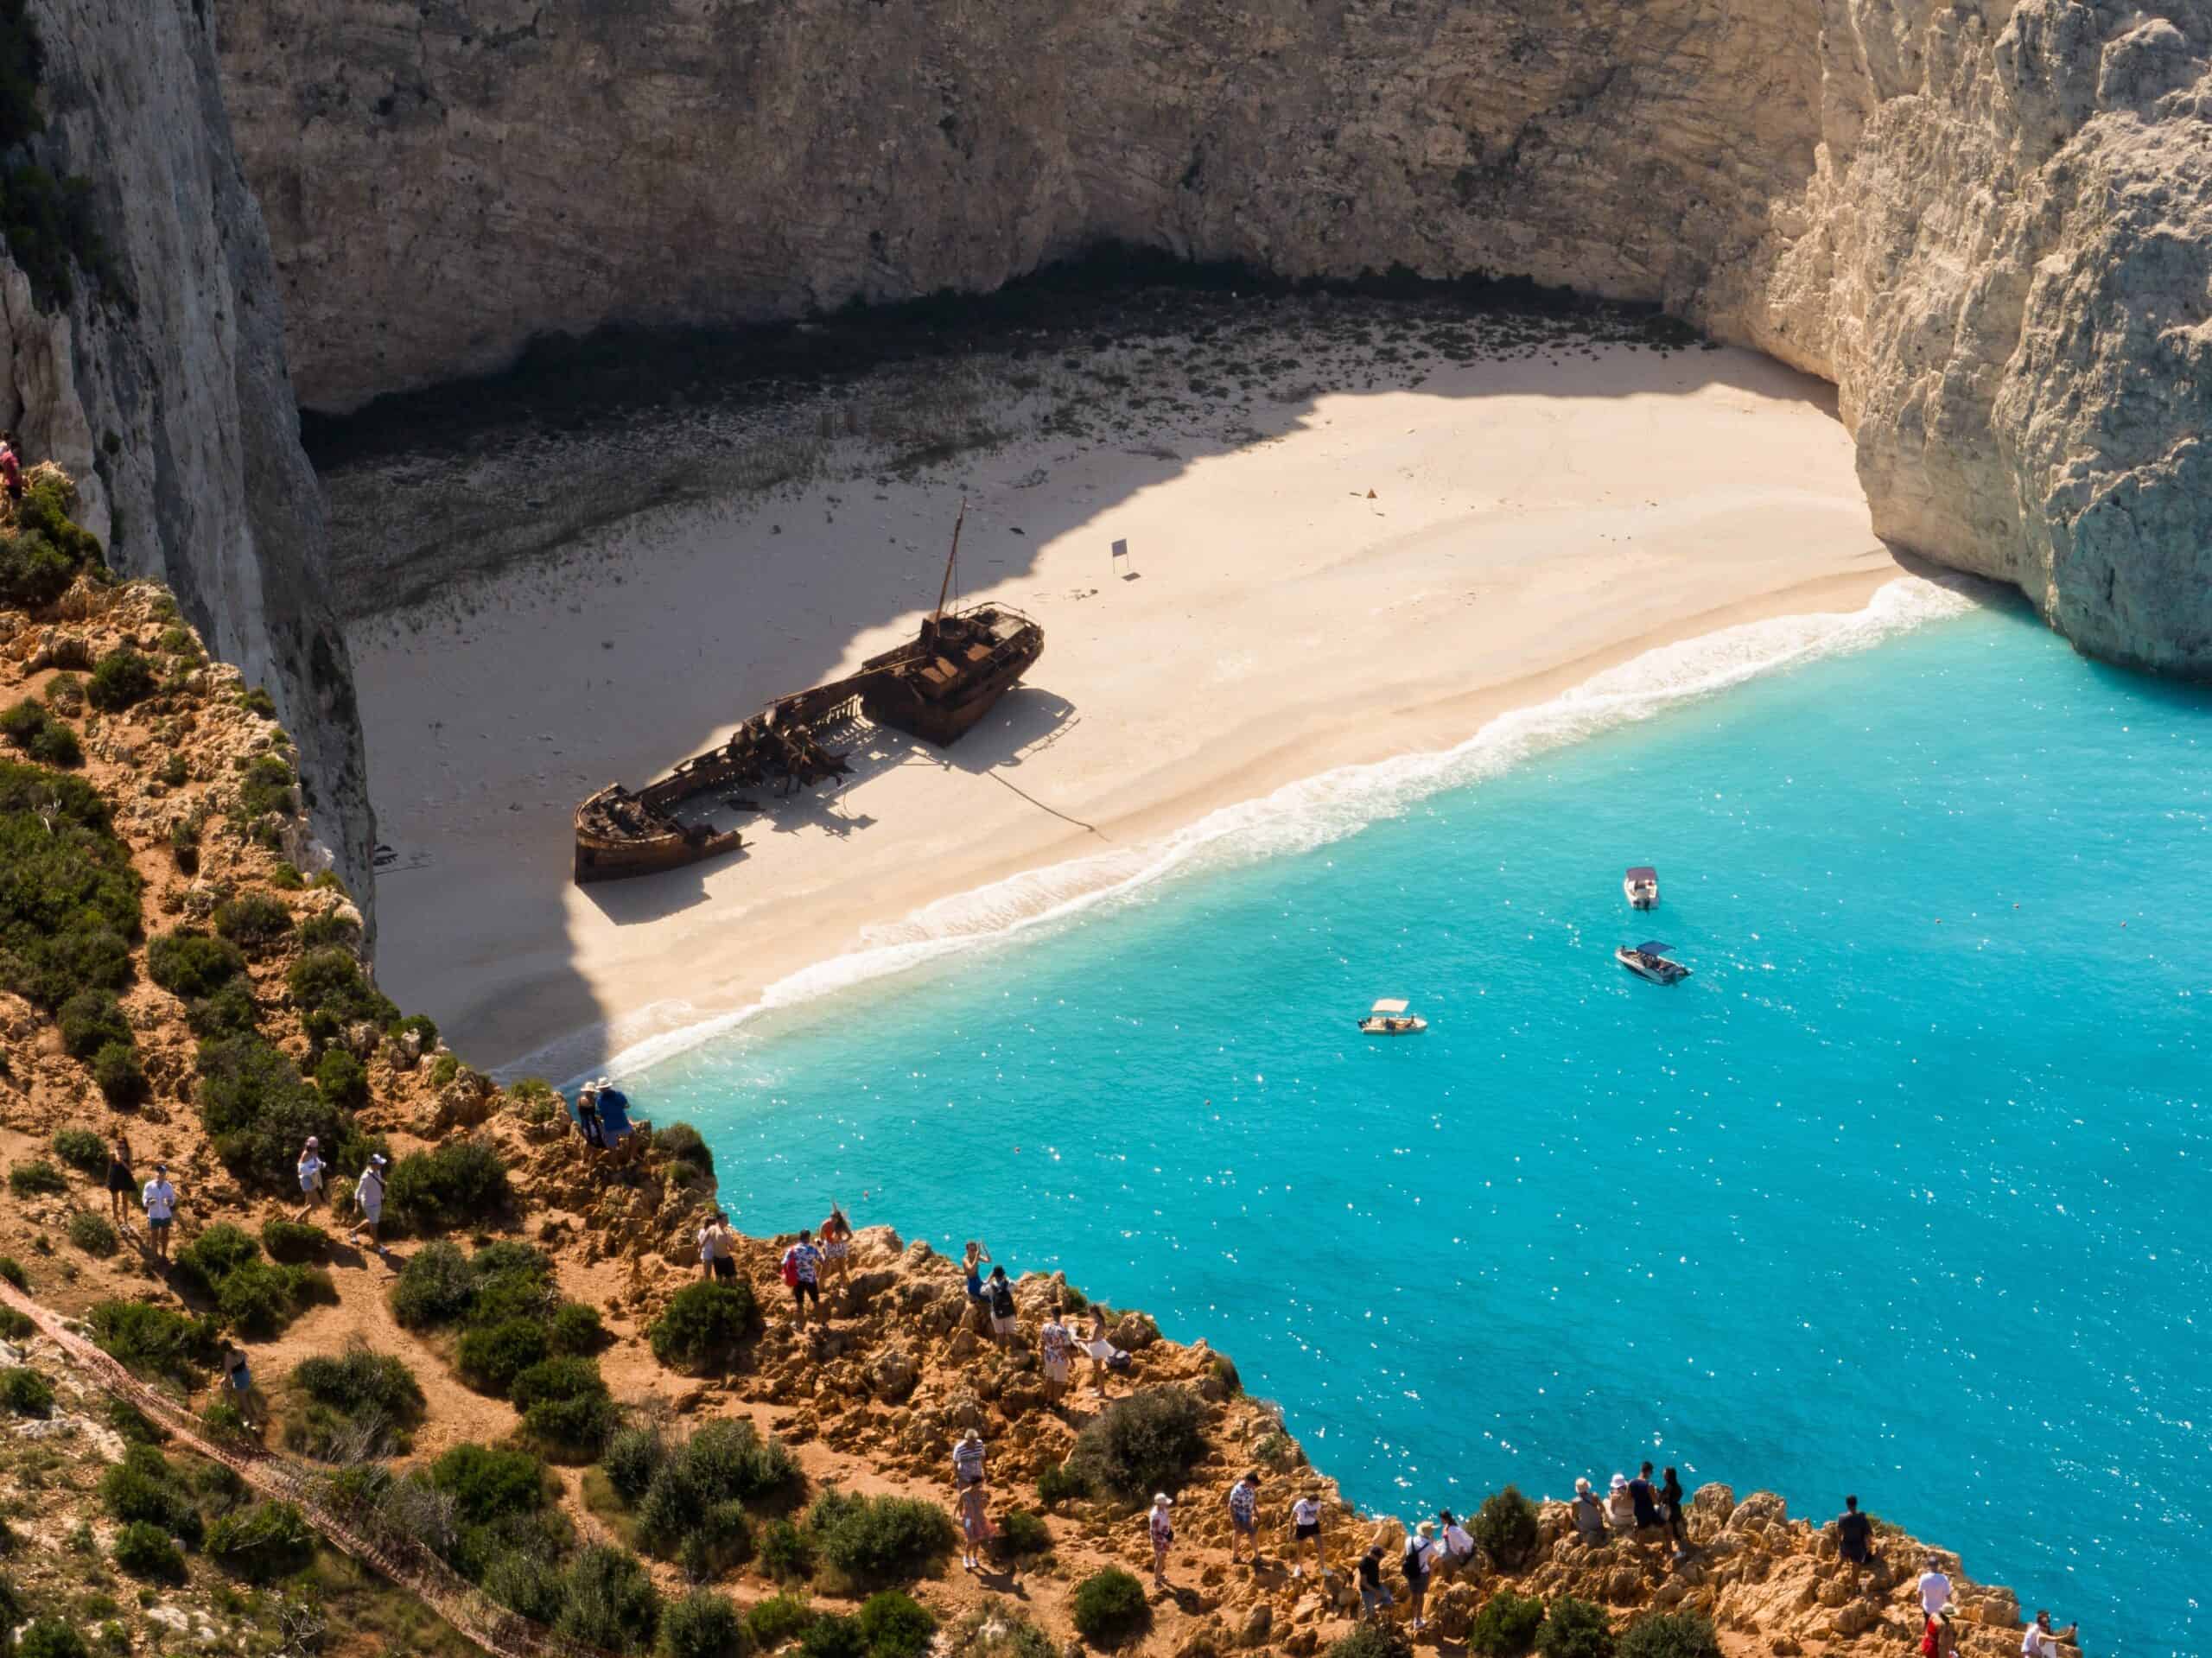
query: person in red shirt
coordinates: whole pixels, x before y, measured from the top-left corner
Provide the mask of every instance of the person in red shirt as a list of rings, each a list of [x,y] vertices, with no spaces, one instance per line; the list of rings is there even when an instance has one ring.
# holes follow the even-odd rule
[[[20,501],[23,492],[20,461],[16,452],[17,436],[11,431],[0,433],[0,486],[4,486],[6,494],[11,502]]]

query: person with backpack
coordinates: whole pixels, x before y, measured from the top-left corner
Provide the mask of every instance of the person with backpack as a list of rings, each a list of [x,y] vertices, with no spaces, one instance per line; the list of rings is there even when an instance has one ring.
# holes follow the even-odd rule
[[[1409,1602],[1413,1613],[1410,1628],[1417,1631],[1426,1627],[1423,1606],[1436,1547],[1433,1521],[1423,1521],[1407,1541],[1401,1565],[1407,1582]]]
[[[1225,1500],[1232,1528],[1230,1559],[1232,1566],[1240,1563],[1242,1551],[1249,1543],[1251,1552],[1251,1563],[1255,1569],[1259,1564],[1257,1514],[1257,1499],[1261,1480],[1257,1470],[1248,1470],[1230,1489]]]
[[[1002,1266],[995,1266],[988,1283],[987,1293],[994,1341],[1001,1346],[1011,1345],[1019,1337],[1018,1308],[1011,1284]]]
[[[1835,1521],[1840,1558],[1851,1567],[1853,1585],[1856,1589],[1859,1572],[1873,1569],[1875,1561],[1872,1548],[1872,1528],[1870,1518],[1859,1509],[1857,1495],[1847,1495],[1845,1512]]]
[[[1325,1546],[1322,1535],[1323,1507],[1319,1487],[1308,1487],[1294,1504],[1291,1512],[1293,1568],[1293,1579],[1304,1577],[1303,1560],[1307,1544],[1313,1547],[1317,1581],[1326,1579]]]
[[[781,1269],[785,1284],[793,1291],[796,1324],[803,1329],[806,1323],[806,1307],[810,1298],[815,1307],[817,1321],[822,1318],[818,1279],[821,1254],[813,1242],[811,1229],[802,1229],[798,1241],[787,1249],[782,1258]]]

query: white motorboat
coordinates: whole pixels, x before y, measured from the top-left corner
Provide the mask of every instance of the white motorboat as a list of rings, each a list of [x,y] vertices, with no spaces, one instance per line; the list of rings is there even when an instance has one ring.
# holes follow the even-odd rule
[[[1654,983],[1672,985],[1690,975],[1692,969],[1669,958],[1668,952],[1674,947],[1662,941],[1650,940],[1638,945],[1618,947],[1615,953],[1617,962],[1630,971]]]
[[[1367,1034],[1402,1034],[1423,1032],[1427,1027],[1425,1018],[1408,1013],[1408,1004],[1405,1000],[1387,998],[1375,1001],[1369,1015],[1359,1020],[1359,1030]]]
[[[1623,883],[1624,894],[1630,906],[1639,911],[1656,908],[1659,902],[1658,881],[1656,868],[1647,865],[1627,868]]]

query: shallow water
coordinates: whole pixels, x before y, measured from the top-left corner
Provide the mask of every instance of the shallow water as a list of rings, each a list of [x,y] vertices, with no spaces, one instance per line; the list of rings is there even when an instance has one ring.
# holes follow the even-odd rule
[[[1876,1514],[1962,1553],[1967,1571],[2081,1622],[2093,1652],[2195,1651],[2212,1546],[2212,1388],[2196,1347],[2212,1290],[2202,1024],[2212,992],[2198,907],[2212,882],[2212,697],[2088,665],[2018,611],[1998,607],[1683,703],[1427,796],[1445,771],[1378,772],[1364,803],[1332,791],[1325,830],[1277,821],[1267,845],[1320,844],[1141,886],[1014,942],[776,1012],[631,1076],[632,1099],[707,1132],[735,1219],[756,1233],[817,1221],[830,1201],[949,1249],[979,1234],[1010,1270],[1047,1269],[1227,1350],[1355,1502],[1397,1512],[1471,1504],[1506,1481],[1552,1496],[1647,1458],[1701,1481],[1780,1490],[1797,1512],[1825,1519],[1852,1490]],[[1611,949],[1656,934],[1696,970],[1673,990],[1631,979]],[[1380,994],[1408,995],[1432,1025],[1419,1039],[1362,1039],[1353,1020]],[[1665,905],[1648,918],[1624,909],[1620,869],[1656,862]]]

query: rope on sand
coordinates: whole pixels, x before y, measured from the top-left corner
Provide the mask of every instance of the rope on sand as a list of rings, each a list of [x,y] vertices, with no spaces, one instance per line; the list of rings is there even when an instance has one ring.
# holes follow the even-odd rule
[[[496,1658],[615,1658],[605,1650],[559,1636],[493,1600],[420,1541],[397,1533],[367,1505],[334,1503],[328,1479],[319,1471],[252,1443],[219,1439],[166,1394],[133,1375],[116,1359],[69,1328],[60,1316],[2,1280],[0,1300],[30,1319],[82,1375],[107,1394],[130,1403],[194,1452],[229,1468],[257,1493],[297,1504],[305,1518],[334,1547],[419,1598],[459,1633]]]

